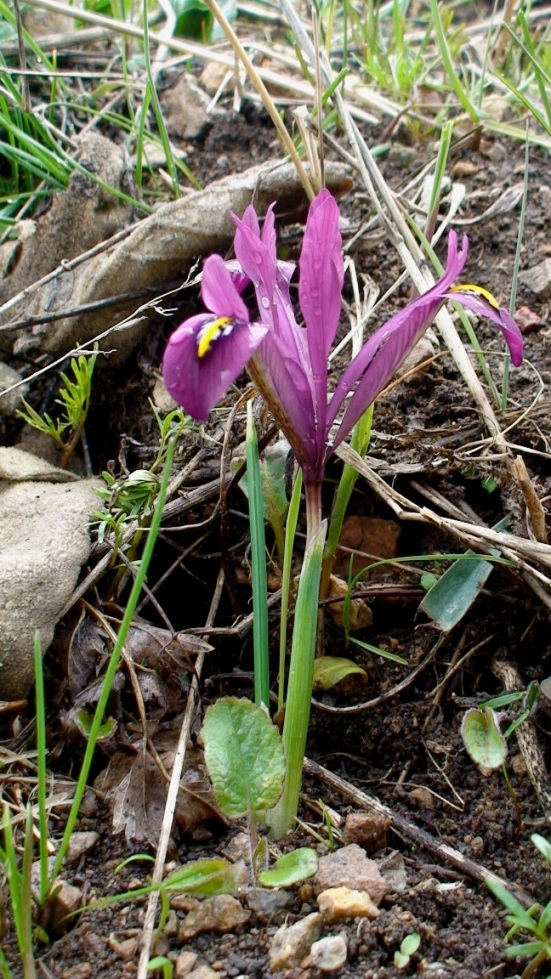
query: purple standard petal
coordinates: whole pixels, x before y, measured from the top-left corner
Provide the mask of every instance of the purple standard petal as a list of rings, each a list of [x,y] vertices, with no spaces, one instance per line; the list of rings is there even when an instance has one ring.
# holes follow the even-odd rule
[[[211,409],[234,381],[251,358],[267,332],[265,326],[233,321],[228,316],[214,317],[208,314],[199,314],[185,321],[170,337],[163,361],[163,375],[166,387],[174,399],[197,421],[206,421]]]
[[[233,320],[243,323],[249,321],[249,316],[247,308],[240,295],[240,291],[236,286],[231,272],[227,265],[219,255],[215,254],[206,259],[204,266],[201,287],[201,296],[206,307],[218,316],[228,316]]]
[[[298,370],[302,371],[310,384],[312,373],[308,355],[305,331],[297,326],[289,294],[289,283],[291,272],[290,263],[279,263],[271,246],[259,238],[251,228],[251,217],[249,213],[249,224],[232,214],[236,227],[234,245],[237,257],[245,274],[252,280],[262,321],[277,337],[281,345],[282,356],[296,364]],[[287,393],[287,398],[292,398],[294,392],[290,389]]]
[[[311,365],[316,407],[316,419],[320,439],[325,443],[325,422],[327,398],[327,358],[335,337],[340,316],[342,287],[344,274],[342,254],[342,239],[338,228],[339,210],[335,200],[327,190],[322,190],[310,206],[300,259],[299,302],[305,321],[309,355]]]
[[[299,302],[307,326],[312,363],[319,362],[325,372],[327,358],[335,337],[340,315],[344,268],[342,256],[342,239],[338,228],[339,214],[338,205],[328,190],[322,190],[310,205],[300,260]]]
[[[276,244],[275,217],[274,210],[276,204],[271,204],[269,207],[265,217],[261,233],[261,239],[266,246],[268,250],[275,260],[277,259]]]
[[[457,247],[457,233],[450,231],[448,246],[448,260],[444,275],[434,286],[395,315],[370,338],[342,376],[336,388],[328,411],[327,430],[333,424],[347,394],[356,388],[347,408],[332,448],[333,450],[343,440],[359,418],[387,384],[404,359],[434,318],[446,300],[451,283],[462,271],[467,259],[468,249],[468,239],[464,235],[461,252]]]
[[[447,298],[460,302],[463,306],[488,319],[499,327],[509,348],[512,362],[516,368],[521,364],[523,357],[523,338],[520,328],[507,310],[499,306],[492,295],[479,287],[467,286],[459,286],[448,293]]]

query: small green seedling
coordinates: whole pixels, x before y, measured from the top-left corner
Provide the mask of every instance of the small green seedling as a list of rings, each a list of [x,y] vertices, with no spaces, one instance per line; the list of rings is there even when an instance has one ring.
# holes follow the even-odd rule
[[[66,373],[60,372],[62,382],[56,402],[63,410],[60,416],[54,420],[47,412],[42,416],[23,398],[23,409],[17,412],[29,425],[52,438],[62,452],[61,467],[65,467],[74,452],[82,434],[90,405],[93,374],[98,353],[95,352],[91,355],[81,355],[70,360],[70,367],[74,376],[74,381]]]
[[[509,941],[519,932],[526,933],[533,938],[512,946],[505,951],[508,958],[530,958],[529,962],[522,974],[522,979],[531,979],[545,962],[551,959],[551,901],[543,908],[537,903],[527,909],[509,892],[505,886],[491,879],[486,879],[487,886],[508,911],[506,918],[510,928],[504,940]],[[534,834],[530,837],[534,845],[551,866],[551,843],[539,834]]]
[[[160,439],[157,454],[149,470],[138,469],[121,478],[116,479],[111,473],[104,471],[102,476],[106,485],[94,491],[104,502],[104,507],[95,514],[97,521],[97,538],[100,543],[110,536],[113,544],[113,564],[116,560],[119,550],[124,549],[129,562],[134,560],[137,555],[145,530],[149,526],[155,508],[160,486],[160,473],[164,472],[169,444],[187,430],[190,425],[190,420],[181,409],[177,409],[162,417],[153,404],[149,402],[158,426]],[[130,528],[134,529],[127,540],[124,532]]]
[[[529,717],[537,701],[539,689],[537,682],[532,681],[525,691],[508,693],[484,702],[479,707],[467,710],[462,721],[461,734],[467,752],[484,775],[504,765],[507,754],[507,742],[516,729]],[[516,703],[520,704],[522,709],[502,734],[500,727],[502,718],[508,718],[508,712],[503,711],[503,707],[509,707]]]
[[[462,738],[468,754],[484,775],[488,774],[492,771],[503,766],[507,755],[507,745],[506,740],[500,729],[499,715],[491,708],[487,706],[483,709],[473,708],[467,711],[464,716],[461,729]]]
[[[349,659],[338,657],[324,656],[316,658],[314,665],[313,686],[315,690],[321,690],[325,691],[333,687],[347,677],[356,674],[366,677],[365,670]]]
[[[403,940],[400,946],[400,950],[395,952],[394,957],[394,964],[397,969],[406,969],[410,963],[411,958],[417,951],[420,945],[421,939],[419,933],[413,933],[406,936]]]
[[[165,956],[156,956],[147,963],[147,971],[151,972],[159,970],[162,972],[163,979],[172,979],[173,973],[173,963]]]

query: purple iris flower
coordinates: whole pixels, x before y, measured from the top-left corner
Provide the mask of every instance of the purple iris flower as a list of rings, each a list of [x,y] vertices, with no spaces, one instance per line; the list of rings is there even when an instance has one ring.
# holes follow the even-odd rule
[[[267,328],[260,323],[251,323],[248,310],[240,294],[248,281],[237,270],[234,274],[219,255],[211,255],[204,264],[201,291],[204,304],[210,312],[193,316],[182,323],[170,338],[163,362],[163,373],[166,386],[173,397],[191,415],[199,421],[206,421],[211,409],[239,375],[267,333]]]
[[[515,367],[521,362],[523,345],[520,330],[507,311],[500,308],[489,292],[476,286],[453,286],[466,264],[469,240],[464,236],[460,250],[456,233],[450,230],[446,271],[434,286],[395,315],[371,336],[340,378],[332,396],[328,401],[328,357],[339,323],[344,272],[338,206],[329,192],[323,189],[310,206],[300,259],[299,302],[305,326],[298,325],[290,298],[290,282],[294,269],[293,263],[277,261],[273,205],[268,212],[261,232],[255,209],[248,207],[242,219],[233,216],[236,225],[235,250],[240,272],[216,255],[205,261],[201,298],[212,314],[196,315],[182,324],[169,340],[162,367],[167,388],[175,399],[195,418],[202,420],[245,365],[292,448],[304,474],[305,483],[320,483],[328,458],[383,389],[444,304],[451,299],[490,319],[502,330]],[[255,289],[259,318],[252,323],[240,294],[247,279]]]

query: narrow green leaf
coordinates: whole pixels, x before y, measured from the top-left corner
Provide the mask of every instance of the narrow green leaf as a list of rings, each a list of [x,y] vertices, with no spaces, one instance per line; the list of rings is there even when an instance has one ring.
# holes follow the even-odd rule
[[[252,412],[252,401],[247,404],[246,454],[249,477],[249,506],[252,573],[254,669],[255,703],[268,709],[270,701],[268,614],[267,601],[267,579],[263,495],[256,432]]]
[[[212,895],[226,893],[233,893],[242,882],[242,868],[237,864],[232,864],[222,858],[206,858],[190,862],[165,879],[161,885],[162,889],[174,892],[199,893],[205,895]]]
[[[307,543],[297,594],[283,736],[287,765],[284,788],[281,800],[268,816],[272,838],[280,839],[293,827],[298,809],[302,779],[302,772],[310,712],[317,629],[318,598],[323,551],[327,526],[324,520]]]
[[[408,660],[397,654],[381,648],[354,637],[350,637],[350,641],[356,645],[383,658],[402,665],[408,665]]]
[[[527,911],[523,906],[507,889],[503,884],[491,878],[486,878],[486,885],[493,894],[504,906],[507,910],[522,917],[528,917]]]

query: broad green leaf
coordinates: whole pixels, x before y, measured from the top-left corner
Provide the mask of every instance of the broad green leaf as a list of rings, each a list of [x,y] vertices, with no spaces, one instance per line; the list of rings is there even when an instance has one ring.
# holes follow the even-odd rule
[[[507,744],[500,731],[497,715],[489,708],[482,710],[474,708],[467,711],[464,716],[461,731],[464,744],[467,751],[471,758],[483,773],[491,771],[502,766],[507,755]]]
[[[225,893],[233,893],[243,881],[242,865],[230,863],[222,858],[208,859],[204,858],[187,864],[165,879],[162,884],[162,890],[181,891],[187,893],[199,893],[205,895],[213,895]]]
[[[259,882],[266,887],[287,887],[304,880],[314,875],[318,868],[318,858],[316,852],[308,847],[302,847],[285,854],[277,860],[273,867],[263,872],[258,875]]]
[[[219,700],[207,710],[201,734],[205,745],[205,759],[218,806],[228,817],[239,817],[251,813],[258,813],[275,806],[282,792],[285,774],[285,761],[283,748],[278,730],[264,711],[246,699],[227,697]]]
[[[493,569],[493,565],[482,558],[477,560],[473,552],[466,552],[474,558],[458,560],[443,574],[429,590],[419,606],[420,610],[430,617],[442,631],[449,632],[465,615],[484,586]],[[497,551],[491,549],[490,553],[498,555]]]
[[[313,688],[317,690],[327,690],[334,686],[346,677],[352,674],[359,674],[366,676],[365,670],[349,659],[337,657],[324,656],[315,659],[314,666]]]

